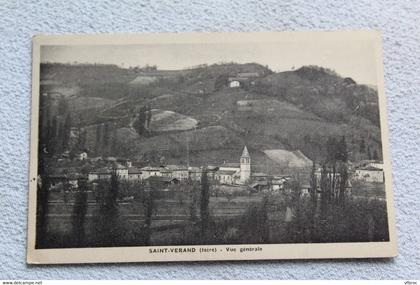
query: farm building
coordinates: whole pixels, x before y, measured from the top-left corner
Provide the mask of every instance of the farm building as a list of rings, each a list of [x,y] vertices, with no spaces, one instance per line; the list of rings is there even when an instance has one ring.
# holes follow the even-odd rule
[[[161,173],[163,177],[177,178],[179,180],[184,180],[188,179],[189,173],[188,168],[187,166],[179,165],[166,165],[165,167],[161,167]]]
[[[84,179],[86,179],[86,177],[80,174],[76,173],[70,173],[66,174],[53,174],[48,176],[50,183],[50,190],[59,189],[64,189],[65,186],[69,189],[77,189],[79,185],[79,180]]]
[[[382,161],[372,160],[362,160],[356,163],[355,164],[355,168],[373,167],[384,170],[383,169],[383,163]]]
[[[142,179],[146,179],[150,177],[151,176],[162,176],[161,170],[163,169],[160,167],[151,166],[147,166],[140,169],[141,171],[141,177]]]
[[[141,175],[142,173],[140,169],[135,167],[128,167],[128,180],[133,181],[141,180]]]
[[[207,167],[207,175],[209,179],[215,180],[215,174],[219,169],[219,167],[217,166],[210,165],[208,166]]]
[[[102,168],[98,169],[89,173],[88,176],[88,181],[103,180],[107,180],[111,178],[111,170],[107,168]]]
[[[151,176],[146,179],[145,178],[146,185],[148,185],[152,187],[153,188],[161,189],[163,187],[174,184],[178,184],[179,182],[180,181],[176,178],[174,178],[159,176]]]
[[[253,79],[260,77],[260,74],[256,72],[250,72],[248,73],[238,73],[236,76],[228,78],[229,86],[231,88],[236,88],[255,84],[255,82]]]
[[[88,175],[88,181],[101,180],[105,180],[110,179],[113,172],[114,171],[116,172],[115,173],[120,179],[127,180],[129,179],[129,173],[128,168],[120,164],[116,164],[111,168],[101,168],[91,172]]]
[[[253,182],[253,183],[249,185],[252,190],[257,192],[271,190],[271,186],[269,182],[267,181],[256,181],[258,182]]]
[[[371,166],[367,166],[369,167],[360,168],[356,169],[354,174],[353,177],[356,181],[357,180],[365,182],[371,182],[384,183],[384,174],[383,169],[378,168]]]
[[[229,87],[232,88],[237,88],[241,86],[241,85],[240,81],[236,80],[231,79],[233,80],[229,82]]]
[[[88,157],[88,156],[87,152],[81,152],[77,154],[77,156],[78,160],[82,161],[87,159]]]
[[[216,180],[221,184],[230,184],[230,185],[239,183],[238,182],[239,176],[238,170],[218,170],[215,174],[215,180]]]

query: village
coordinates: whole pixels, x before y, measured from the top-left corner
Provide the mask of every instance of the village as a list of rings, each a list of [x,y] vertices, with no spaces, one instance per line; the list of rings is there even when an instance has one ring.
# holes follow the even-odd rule
[[[383,227],[385,204],[385,182],[380,144],[376,139],[375,126],[360,119],[352,132],[344,130],[345,122],[335,123],[321,116],[332,110],[307,109],[294,98],[286,100],[270,89],[273,83],[262,84],[266,78],[276,74],[263,66],[251,64],[245,66],[229,63],[210,67],[205,65],[179,71],[125,70],[121,77],[129,75],[126,84],[116,86],[117,94],[105,95],[100,87],[90,82],[89,95],[64,96],[53,81],[42,82],[42,91],[40,158],[38,184],[42,209],[39,214],[46,226],[38,225],[48,238],[39,242],[46,246],[70,247],[123,245],[214,244],[321,242],[382,239],[387,236],[387,227]],[[355,83],[349,79],[339,77],[331,71],[315,66],[292,71],[300,76],[334,77],[345,93],[355,87]],[[356,222],[368,226],[362,233],[353,230]],[[101,72],[115,76],[116,69],[105,66]],[[331,227],[344,228],[337,237]],[[375,231],[375,224],[380,226],[383,231]],[[282,86],[279,91],[282,97],[285,91]],[[61,71],[62,66],[50,66]]]
[[[78,191],[79,181],[84,180],[95,187],[99,181],[110,181],[112,174],[116,175],[120,181],[147,183],[151,181],[158,184],[162,190],[167,189],[169,185],[187,183],[191,181],[201,181],[204,171],[212,185],[222,185],[231,188],[234,192],[235,188],[243,190],[244,188],[251,192],[256,193],[263,191],[282,191],[287,189],[288,182],[296,180],[298,173],[303,180],[300,184],[300,195],[309,195],[310,188],[309,181],[309,174],[315,166],[315,174],[317,181],[318,189],[320,193],[321,166],[313,165],[312,161],[299,151],[275,150],[267,151],[268,155],[274,152],[283,155],[280,159],[276,156],[276,162],[283,165],[283,172],[276,175],[252,171],[252,162],[250,154],[246,146],[244,146],[238,162],[228,162],[218,165],[192,166],[188,165],[150,165],[139,167],[128,159],[112,157],[99,157],[89,158],[87,152],[81,152],[72,160],[89,164],[98,167],[84,174],[81,169],[71,168],[60,172],[60,169],[50,174],[49,178],[51,182],[50,190],[57,191]],[[384,183],[383,165],[380,161],[366,160],[356,163],[349,163],[351,176],[346,185],[347,192],[351,194],[352,181],[367,183]]]

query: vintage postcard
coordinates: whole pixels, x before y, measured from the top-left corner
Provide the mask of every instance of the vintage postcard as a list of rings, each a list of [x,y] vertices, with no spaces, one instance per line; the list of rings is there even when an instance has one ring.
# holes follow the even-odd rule
[[[132,35],[90,35],[36,36],[33,40],[33,89],[27,261],[34,264],[222,260],[392,257],[397,255],[382,57],[380,33],[375,31],[333,31],[329,32],[146,34]]]

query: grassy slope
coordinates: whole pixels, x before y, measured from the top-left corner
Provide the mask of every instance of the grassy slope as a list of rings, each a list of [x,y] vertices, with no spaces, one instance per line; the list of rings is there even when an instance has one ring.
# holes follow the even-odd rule
[[[154,150],[163,153],[168,161],[179,162],[186,159],[186,148],[185,137],[190,136],[190,161],[197,164],[204,162],[219,163],[221,159],[237,161],[244,143],[248,146],[260,164],[265,164],[259,150],[281,148],[300,149],[309,157],[318,159],[324,150],[323,144],[328,135],[346,135],[350,151],[355,153],[358,146],[358,139],[363,136],[370,145],[378,144],[380,132],[378,127],[367,117],[352,111],[350,103],[354,101],[365,103],[375,101],[372,89],[358,85],[346,86],[341,78],[336,75],[309,70],[270,74],[264,67],[256,64],[239,65],[235,64],[226,64],[188,70],[182,73],[177,73],[145,88],[134,89],[128,85],[138,74],[131,70],[126,70],[113,66],[88,67],[88,71],[77,67],[72,68],[53,66],[45,74],[46,79],[60,81],[65,85],[72,84],[83,87],[79,95],[91,97],[97,90],[97,86],[105,78],[109,83],[124,86],[121,90],[117,88],[111,97],[118,99],[113,102],[106,99],[107,107],[103,107],[104,112],[96,109],[92,116],[126,116],[134,108],[149,102],[154,109],[170,110],[197,119],[199,123],[197,132],[159,133],[154,132],[152,137],[141,137],[130,135],[124,130],[118,132],[119,140],[125,145],[121,149],[121,155],[141,157]],[[225,88],[216,92],[213,88],[217,77],[222,74],[232,75],[238,72],[253,72],[254,70],[266,74],[251,91]],[[242,112],[237,105],[238,100],[252,100],[248,110]],[[334,116],[338,114],[345,117],[338,120],[324,120],[326,114]],[[311,141],[310,146],[303,144],[304,135],[310,135]],[[95,137],[95,127],[91,127],[89,136],[92,141]],[[122,120],[119,128],[128,127],[129,120]],[[197,92],[206,85],[204,94]],[[103,98],[109,98],[109,94],[105,94]],[[326,89],[326,84],[332,88]]]

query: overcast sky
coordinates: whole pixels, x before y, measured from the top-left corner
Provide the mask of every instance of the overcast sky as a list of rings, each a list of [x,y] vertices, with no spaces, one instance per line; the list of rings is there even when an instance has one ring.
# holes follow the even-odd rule
[[[370,41],[348,41],[317,41],[308,43],[298,42],[232,43],[218,43],[160,44],[125,45],[65,46],[43,46],[41,52],[41,62],[80,63],[97,63],[116,64],[123,67],[151,65],[157,65],[159,69],[180,69],[206,63],[210,64],[224,62],[230,62],[245,63],[254,62],[269,66],[273,71],[282,71],[296,69],[304,65],[318,65],[332,69],[344,77],[351,77],[359,83],[377,85],[375,69],[376,65],[373,47]]]

